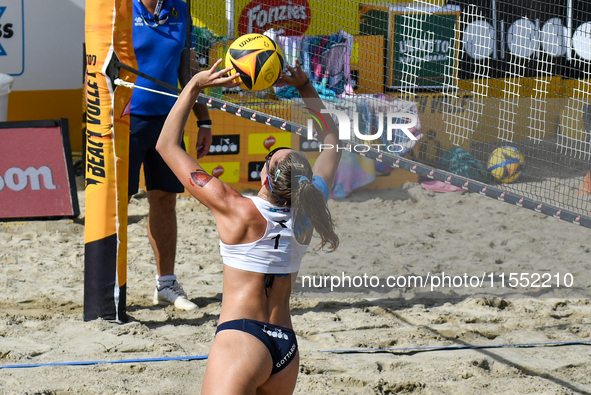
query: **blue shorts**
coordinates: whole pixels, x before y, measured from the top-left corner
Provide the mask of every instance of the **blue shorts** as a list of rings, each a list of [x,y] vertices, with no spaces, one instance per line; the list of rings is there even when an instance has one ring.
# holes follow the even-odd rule
[[[178,193],[184,193],[184,187],[156,150],[155,147],[161,131],[167,116],[141,116],[132,114],[130,117],[130,142],[128,196],[132,196],[138,192],[141,166],[143,162],[146,188],[148,191],[153,190],[160,190],[165,192]],[[184,141],[181,146],[185,149]]]
[[[218,325],[216,333],[225,330],[236,330],[248,333],[254,336],[258,339],[266,346],[270,353],[273,361],[272,375],[277,373],[284,369],[295,358],[298,347],[296,336],[293,330],[288,328],[248,319],[240,319],[238,320],[228,321]]]

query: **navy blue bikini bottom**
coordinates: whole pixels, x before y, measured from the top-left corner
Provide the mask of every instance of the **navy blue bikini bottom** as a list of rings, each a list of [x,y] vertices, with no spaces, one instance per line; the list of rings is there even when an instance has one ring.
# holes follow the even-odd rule
[[[262,342],[267,348],[271,355],[273,363],[273,368],[271,374],[276,374],[285,368],[295,356],[298,346],[294,331],[288,328],[248,319],[237,319],[239,320],[228,321],[218,325],[216,333],[225,330],[236,330],[248,333],[254,336]]]

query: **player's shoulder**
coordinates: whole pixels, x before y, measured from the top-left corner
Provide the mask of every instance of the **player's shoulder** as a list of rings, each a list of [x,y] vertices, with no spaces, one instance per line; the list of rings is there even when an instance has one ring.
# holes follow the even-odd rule
[[[261,213],[252,197],[245,196],[235,190],[235,193],[229,193],[226,200],[227,210],[226,214],[230,215],[242,223],[252,223],[258,221],[261,217]]]

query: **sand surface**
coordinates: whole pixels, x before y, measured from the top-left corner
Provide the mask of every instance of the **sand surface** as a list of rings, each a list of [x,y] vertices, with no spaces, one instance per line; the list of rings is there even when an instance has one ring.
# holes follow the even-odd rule
[[[437,194],[422,189],[417,183],[393,191],[356,193],[345,199],[329,201],[342,244],[332,255],[311,248],[304,260],[292,301],[294,329],[298,335],[301,355],[300,372],[295,394],[552,394],[591,393],[591,345],[575,344],[549,347],[424,350],[420,347],[562,342],[591,342],[591,230],[475,194]],[[206,360],[182,361],[171,358],[208,355],[221,305],[222,266],[213,216],[194,199],[178,197],[179,240],[176,272],[190,298],[201,308],[190,312],[151,306],[156,264],[146,236],[147,199],[133,199],[130,205],[127,309],[132,321],[124,325],[98,319],[87,323],[82,320],[84,280],[84,215],[75,220],[37,221],[0,225],[0,367],[27,364],[141,359],[137,362],[0,369],[0,394],[199,394]],[[485,279],[483,287],[382,286],[389,276],[414,276],[423,279],[440,273]],[[534,281],[533,272],[555,287],[508,287],[510,273]],[[329,287],[339,278],[364,276],[380,281],[379,285]],[[303,278],[329,279],[328,288],[315,288],[301,283]],[[326,350],[383,349],[379,352],[333,353]],[[78,194],[84,214],[84,191]],[[501,273],[505,273],[505,287],[500,286]],[[159,362],[145,361],[154,358],[169,358]],[[572,288],[563,286],[572,278]]]

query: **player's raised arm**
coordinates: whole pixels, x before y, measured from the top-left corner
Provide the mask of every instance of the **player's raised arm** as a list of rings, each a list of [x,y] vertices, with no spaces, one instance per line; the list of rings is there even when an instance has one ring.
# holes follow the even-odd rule
[[[238,75],[225,76],[232,68],[228,68],[217,72],[216,68],[222,60],[218,60],[211,69],[203,71],[195,75],[185,87],[169,114],[165,122],[156,146],[158,152],[177,177],[190,192],[205,205],[215,211],[215,203],[220,201],[215,198],[216,191],[206,192],[203,187],[211,180],[212,176],[207,174],[192,156],[182,149],[181,142],[188,117],[198,96],[203,89],[209,87],[234,87],[240,84],[233,81]],[[225,188],[225,184],[219,182],[218,188]]]
[[[326,116],[325,120],[329,128],[318,130],[318,138],[325,147],[329,146],[334,148],[327,148],[322,150],[313,167],[313,173],[323,178],[331,190],[332,187],[342,152],[336,148],[339,142],[338,137],[338,129],[331,116]],[[276,86],[289,85],[296,88],[304,101],[306,107],[319,111],[326,108],[323,102],[309,79],[308,75],[302,69],[298,59],[296,59],[296,68],[287,65],[287,69],[290,71],[290,75],[283,74],[280,78]]]

